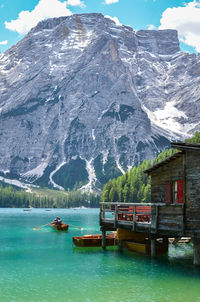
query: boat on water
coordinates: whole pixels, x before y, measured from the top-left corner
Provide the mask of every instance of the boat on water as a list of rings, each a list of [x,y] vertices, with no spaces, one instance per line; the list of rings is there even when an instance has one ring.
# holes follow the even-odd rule
[[[69,225],[64,223],[60,224],[57,224],[53,222],[51,222],[50,225],[53,229],[61,231],[67,231],[69,226]]]
[[[31,211],[31,209],[23,209],[23,211]]]
[[[132,241],[125,241],[124,244],[128,251],[135,252],[140,254],[151,255],[151,247],[150,240],[145,240],[143,241],[138,242]],[[160,256],[165,254],[168,250],[168,244],[166,244],[162,242],[156,241],[156,255]]]
[[[77,247],[100,247],[102,243],[102,235],[100,234],[96,234],[92,235],[86,235],[78,237],[72,237],[74,245]],[[106,236],[106,246],[113,246],[117,244],[117,242],[116,238],[115,233],[111,233]]]

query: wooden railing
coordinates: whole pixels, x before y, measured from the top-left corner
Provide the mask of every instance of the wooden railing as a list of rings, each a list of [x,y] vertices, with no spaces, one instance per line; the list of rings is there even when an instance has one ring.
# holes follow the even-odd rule
[[[175,204],[169,205],[164,204],[166,203],[109,203],[105,202],[100,204],[100,225],[110,224],[114,227],[122,226],[124,225],[125,227],[129,225],[132,230],[136,230],[136,227],[145,227],[151,229],[152,233],[156,233],[160,230],[165,231],[165,229],[168,231],[175,230],[181,233],[184,229],[184,206]]]
[[[145,222],[150,223],[151,219],[151,208],[152,204],[150,203],[142,203],[144,204],[138,203],[100,203],[100,219],[104,220],[106,219],[110,220],[123,221],[130,221]],[[108,212],[109,214],[111,213],[114,217],[111,218],[110,215],[107,216]]]

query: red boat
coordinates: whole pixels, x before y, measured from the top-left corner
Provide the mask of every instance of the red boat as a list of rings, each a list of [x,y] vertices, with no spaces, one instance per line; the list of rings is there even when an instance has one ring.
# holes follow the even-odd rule
[[[69,225],[64,223],[60,224],[57,224],[53,222],[49,224],[51,225],[50,226],[54,229],[64,231],[68,230]]]
[[[102,243],[102,235],[100,234],[97,234],[93,235],[87,235],[80,237],[72,237],[74,245],[78,247],[100,247]],[[115,237],[115,233],[111,233],[106,236],[106,246],[112,246],[116,245],[117,241]]]

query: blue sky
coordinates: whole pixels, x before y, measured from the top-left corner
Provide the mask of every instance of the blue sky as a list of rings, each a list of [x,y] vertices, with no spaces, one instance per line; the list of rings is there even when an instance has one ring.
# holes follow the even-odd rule
[[[135,30],[144,29],[160,29],[173,28],[178,30],[182,50],[192,52],[200,52],[200,0],[112,0],[27,0],[0,0],[0,51],[3,52],[17,42],[34,26],[41,20],[50,17],[65,15],[65,16],[76,13],[85,13],[98,12],[111,17],[122,24],[132,26]]]

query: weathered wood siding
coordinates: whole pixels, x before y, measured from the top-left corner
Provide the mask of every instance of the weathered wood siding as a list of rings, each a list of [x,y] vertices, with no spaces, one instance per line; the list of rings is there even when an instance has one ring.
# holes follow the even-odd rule
[[[164,165],[151,172],[151,202],[154,203],[166,202],[165,193],[165,185],[167,181],[175,181],[179,179],[183,179],[183,157],[181,156],[179,157],[174,159],[170,161]]]
[[[154,224],[156,220],[158,232],[162,232],[164,229],[168,230],[173,229],[178,231],[182,230],[187,235],[200,235],[200,152],[196,151],[190,151],[188,150],[181,156],[170,161],[162,166],[151,172],[151,202],[153,203],[166,202],[165,187],[166,182],[169,181],[183,180],[184,191],[185,211],[180,207],[162,207],[157,219],[153,214],[152,221]],[[184,166],[185,168],[185,175],[184,172]]]
[[[183,236],[184,228],[184,205],[176,205],[172,205],[160,206],[156,208],[154,205],[154,207],[152,206],[151,226],[152,232],[154,231],[155,233],[160,234],[169,235],[173,236],[173,234]]]
[[[152,211],[152,226],[157,234],[165,234],[163,235],[171,234],[178,235],[182,236],[184,232],[184,207],[176,204],[166,204],[166,183],[170,181],[184,180],[184,159],[182,154],[181,156],[173,159],[163,165],[159,167],[154,171],[151,172],[151,203],[163,203],[167,206],[158,207],[158,213],[155,213],[155,211]]]
[[[186,193],[187,205],[185,215],[186,231],[189,232],[199,233],[200,235],[200,152],[196,151],[187,151],[186,154]]]

